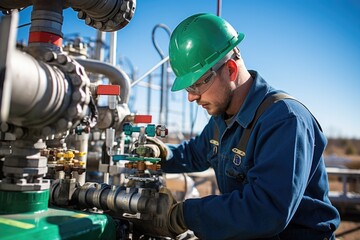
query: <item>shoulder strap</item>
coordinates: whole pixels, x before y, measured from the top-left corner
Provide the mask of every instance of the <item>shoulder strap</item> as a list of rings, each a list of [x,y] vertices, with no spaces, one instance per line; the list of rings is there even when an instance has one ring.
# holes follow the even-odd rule
[[[282,99],[294,99],[293,97],[287,94],[283,93],[277,93],[267,97],[260,105],[256,111],[255,117],[254,118],[247,128],[245,129],[243,134],[237,146],[237,149],[241,151],[238,153],[242,156],[245,156],[245,152],[247,145],[249,139],[253,129],[256,124],[257,121],[260,117],[270,105],[277,102]]]
[[[239,143],[236,148],[233,148],[232,151],[240,155],[241,156],[245,156],[245,152],[247,145],[249,139],[252,131],[257,121],[266,109],[272,104],[282,99],[294,99],[293,97],[287,94],[283,93],[276,93],[265,98],[265,99],[260,105],[256,111],[254,119],[252,121],[246,129],[245,129],[243,134],[240,139]],[[220,144],[218,143],[219,139],[219,131],[217,126],[215,124],[213,140],[212,138],[209,143],[212,143],[216,147]]]

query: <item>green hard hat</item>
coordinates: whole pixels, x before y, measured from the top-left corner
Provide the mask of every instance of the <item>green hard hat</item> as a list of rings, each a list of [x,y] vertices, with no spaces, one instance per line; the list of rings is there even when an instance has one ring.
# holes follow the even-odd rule
[[[170,64],[176,76],[176,78],[171,89],[173,91],[177,91],[190,86],[194,83],[238,44],[244,37],[244,33],[237,33],[233,27],[225,20],[215,15],[206,13],[200,13],[189,17],[181,22],[175,29],[171,35],[169,47],[169,54]]]

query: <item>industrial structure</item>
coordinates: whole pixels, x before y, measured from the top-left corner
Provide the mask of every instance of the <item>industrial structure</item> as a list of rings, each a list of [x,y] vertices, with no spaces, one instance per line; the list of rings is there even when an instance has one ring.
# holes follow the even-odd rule
[[[150,223],[156,217],[157,209],[147,208],[149,202],[162,201],[163,196],[159,189],[167,183],[161,171],[160,151],[157,145],[150,141],[153,137],[165,138],[168,134],[167,125],[167,106],[163,109],[163,103],[167,103],[167,95],[161,95],[160,122],[166,124],[154,124],[150,115],[137,115],[131,112],[128,105],[131,94],[131,88],[136,82],[121,69],[113,64],[89,57],[81,41],[64,46],[62,28],[63,18],[62,9],[72,8],[85,23],[101,32],[114,32],[126,27],[135,13],[136,0],[51,0],[0,0],[0,8],[5,14],[0,20],[0,193],[0,239],[127,239],[166,239],[160,236],[148,235]],[[355,193],[359,191],[359,171],[347,172],[330,169],[329,174],[337,177],[342,176],[344,185],[343,194],[333,193],[329,195],[335,203],[359,204],[359,194],[349,196],[346,185],[348,176],[355,179]],[[16,41],[19,10],[32,5],[31,24],[27,46],[17,46]],[[162,59],[156,67],[162,66],[169,59],[156,47]],[[103,106],[98,102],[102,96],[107,96],[107,105]],[[215,193],[216,183],[212,180],[212,193]],[[192,239],[191,233],[186,234],[182,239]],[[103,84],[102,77],[109,80],[108,84]],[[169,30],[163,25],[157,25],[163,28],[170,34]],[[151,233],[156,233],[156,229],[152,229]],[[198,175],[193,175],[195,181]]]
[[[0,9],[5,13],[0,22],[1,49],[0,64],[1,121],[0,144],[1,169],[0,194],[0,239],[147,239],[147,227],[156,215],[157,210],[147,208],[148,202],[159,201],[164,197],[158,190],[164,184],[164,179],[160,170],[159,148],[148,140],[155,137],[164,137],[168,134],[166,126],[153,124],[151,116],[131,114],[128,105],[131,89],[131,81],[128,75],[121,69],[112,64],[88,58],[80,42],[64,46],[62,28],[63,19],[62,10],[71,7],[85,23],[102,32],[113,32],[125,27],[135,14],[136,0],[95,1],[75,0],[62,1],[32,0],[6,0],[0,2]],[[19,10],[32,5],[31,24],[27,46],[16,46],[16,39]],[[108,106],[100,106],[98,102],[101,96],[108,96]],[[103,84],[99,76],[106,77],[110,84]],[[162,239],[159,235],[151,239]]]

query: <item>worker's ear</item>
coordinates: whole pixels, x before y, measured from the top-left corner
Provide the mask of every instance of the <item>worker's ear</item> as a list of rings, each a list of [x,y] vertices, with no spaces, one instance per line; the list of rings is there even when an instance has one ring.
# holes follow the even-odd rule
[[[226,63],[227,68],[229,72],[230,79],[231,81],[235,81],[237,78],[238,71],[238,67],[236,63],[233,59],[229,59]]]

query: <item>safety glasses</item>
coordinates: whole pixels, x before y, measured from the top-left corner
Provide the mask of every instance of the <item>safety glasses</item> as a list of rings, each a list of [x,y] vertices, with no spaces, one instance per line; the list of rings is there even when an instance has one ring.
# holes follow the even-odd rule
[[[197,81],[189,87],[185,88],[187,92],[192,94],[199,95],[203,94],[204,93],[210,88],[214,81],[217,75],[217,73],[216,72],[220,70],[225,64],[229,59],[239,59],[240,57],[239,50],[237,47],[228,53],[206,73]]]
[[[210,87],[214,81],[217,74],[216,75],[216,71],[210,71],[205,74],[205,75],[192,85],[186,88],[186,91],[189,93],[197,95],[200,95],[207,91]]]
[[[187,92],[192,94],[199,95],[203,94],[204,93],[210,88],[214,81],[217,75],[217,73],[225,64],[231,57],[232,56],[232,52],[231,52],[226,55],[206,73],[197,81],[192,85],[186,88],[185,88]]]

